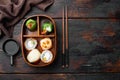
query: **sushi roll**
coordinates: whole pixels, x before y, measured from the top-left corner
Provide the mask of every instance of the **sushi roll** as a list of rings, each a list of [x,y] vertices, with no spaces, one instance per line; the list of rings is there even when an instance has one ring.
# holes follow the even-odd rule
[[[47,34],[52,32],[53,30],[53,24],[49,21],[45,21],[47,22],[42,23],[42,34]]]
[[[27,60],[31,63],[38,62],[36,61],[40,60],[41,53],[40,53],[38,49],[33,49],[32,52],[31,50],[27,56]]]
[[[36,20],[30,19],[29,18],[26,22],[26,26],[30,31],[34,31],[36,29],[37,25],[37,24]]]
[[[52,46],[52,40],[49,38],[43,38],[45,39],[40,40],[40,45],[43,50],[47,50],[51,48]]]
[[[53,55],[51,51],[47,50],[43,51],[40,57],[42,62],[47,63],[51,62],[53,58]]]
[[[27,40],[26,38],[25,44],[24,44],[26,49],[29,50],[35,49],[37,45],[37,40],[33,38],[28,38]]]

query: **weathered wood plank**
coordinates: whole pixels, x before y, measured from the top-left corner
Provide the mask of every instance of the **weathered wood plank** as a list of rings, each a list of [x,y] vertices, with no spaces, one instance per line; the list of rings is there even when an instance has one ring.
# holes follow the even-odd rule
[[[61,17],[62,15],[61,16],[62,12],[63,4],[64,4],[64,0],[55,0],[54,4],[50,7],[47,9],[45,10],[47,11],[42,11],[39,9],[34,7],[25,17],[27,17],[31,15],[42,14],[49,15],[53,17]]]
[[[70,59],[72,63],[69,64],[74,64],[74,68],[76,67],[75,71],[82,71],[84,69],[89,72],[102,72],[106,71],[116,72],[118,71],[119,73],[120,69],[118,67],[120,66],[119,63],[120,55],[119,57],[120,49],[120,36],[119,31],[120,29],[119,24],[120,26],[119,20],[113,19],[106,19],[108,20],[102,19],[77,19],[73,20],[69,20],[69,45]],[[84,68],[83,64],[91,65],[93,66],[91,67],[85,67]],[[81,56],[87,57],[85,58],[81,59]],[[71,69],[73,68],[72,66]],[[75,64],[76,62],[76,66]],[[83,67],[81,67],[82,65]],[[83,60],[83,63],[82,62]]]
[[[120,19],[119,13],[120,15],[120,0],[70,0],[69,3],[68,7],[69,5],[69,16],[72,17],[92,17],[90,18],[95,17],[101,17],[99,18],[103,17],[108,18],[112,17],[117,18],[119,17]]]
[[[10,60],[8,56],[6,56],[2,51],[0,54],[0,73],[72,73],[91,72],[120,72],[119,66],[120,67],[119,63],[120,55],[120,36],[119,32],[120,28],[120,24],[118,19],[95,19],[69,19],[69,48],[70,60],[70,64],[69,68],[63,69],[61,68],[61,64],[62,40],[62,28],[61,19],[55,19],[57,26],[58,44],[58,46],[57,57],[53,64],[47,67],[41,68],[34,68],[27,65],[24,61],[22,57],[21,52],[15,57],[15,64],[12,68],[9,64]],[[21,25],[23,21],[22,21],[15,26],[14,34],[14,38],[20,43],[21,39],[20,40],[21,29]],[[85,63],[95,64],[95,66],[89,67],[83,67],[83,64],[87,64]],[[0,45],[4,40],[5,39],[2,39]]]
[[[120,0],[68,0],[68,4],[67,2],[68,8],[68,14],[69,18],[120,18]],[[40,9],[34,8],[28,13],[26,17],[31,15],[40,14],[44,14],[49,15],[56,18],[61,18],[62,16],[62,11],[64,3],[64,0],[55,0],[55,2],[46,12],[42,11],[38,10]]]
[[[110,74],[112,73],[107,74],[103,73],[104,74],[100,74],[96,73],[97,74],[0,74],[0,80],[39,80],[37,79],[42,80],[119,80],[120,78],[119,79],[120,74],[118,73],[114,73]]]

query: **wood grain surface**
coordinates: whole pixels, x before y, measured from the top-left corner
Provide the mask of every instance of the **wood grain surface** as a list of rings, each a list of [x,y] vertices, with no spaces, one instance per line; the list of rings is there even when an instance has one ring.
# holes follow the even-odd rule
[[[32,80],[39,80],[37,79],[42,80],[119,80],[119,76],[120,76],[118,73],[111,73],[113,74],[109,73],[110,74],[103,73],[101,74],[97,73],[95,74],[3,74],[1,75],[0,73],[0,80],[29,80],[27,79]]]
[[[69,18],[119,18],[120,20],[120,0],[67,0],[68,2],[67,1],[68,9],[68,14]],[[40,14],[46,14],[51,16],[55,18],[61,18],[62,16],[62,9],[64,4],[64,0],[55,0],[55,1],[54,5],[49,8],[48,7],[48,11],[47,9],[46,12],[41,11],[37,8],[33,8],[27,15],[26,17],[31,16],[29,15]]]
[[[91,72],[118,72],[120,71],[119,67],[120,67],[119,63],[118,63],[120,59],[120,41],[119,43],[120,37],[119,31],[120,29],[119,24],[119,20],[109,19],[69,19],[69,50],[70,64],[69,68],[65,69],[62,69],[61,66],[61,61],[62,43],[62,28],[61,19],[55,19],[55,21],[57,25],[58,45],[57,53],[57,57],[53,64],[47,67],[41,68],[35,68],[31,67],[25,63],[21,54],[21,51],[15,58],[15,64],[13,67],[9,65],[9,57],[2,53],[0,55],[0,64],[1,64],[0,68],[0,72],[3,73],[72,73]],[[23,21],[22,21],[16,25],[14,32],[14,37],[19,43],[19,45],[21,41],[20,37],[21,31],[20,32],[21,27],[22,26],[20,26]],[[87,64],[85,63],[93,64],[97,65],[89,68],[82,67],[84,66],[81,65]],[[96,68],[99,67],[100,67],[100,69]],[[3,62],[4,60],[4,64]],[[5,66],[6,65],[8,66]]]
[[[53,64],[47,67],[39,68],[35,68],[31,67],[25,63],[21,54],[21,51],[14,57],[15,65],[12,67],[9,62],[10,61],[9,56],[7,56],[2,52],[0,52],[0,80],[22,80],[26,79],[33,80],[38,80],[38,78],[41,80],[71,80],[104,80],[108,79],[112,80],[116,78],[116,80],[119,80],[119,74],[117,73],[111,73],[109,74],[105,72],[120,72],[120,20],[120,0],[68,0],[68,15],[69,21],[68,19],[69,37],[69,55],[70,59],[69,68],[63,69],[61,67],[62,60],[61,56],[62,52],[62,8],[64,1],[65,0],[55,0],[55,3],[45,12],[38,10],[40,9],[34,8],[17,24],[15,26],[13,34],[13,38],[15,38],[21,45],[21,37],[20,39],[21,31],[21,27],[24,19],[28,17],[29,16],[39,14],[45,14],[51,16],[55,21],[57,26],[58,44],[57,57]],[[4,37],[0,40],[0,48],[2,47],[2,43],[8,38]],[[85,64],[91,65],[93,65],[89,67],[83,65],[87,65]],[[100,73],[98,72],[102,73],[104,74],[98,74]],[[85,74],[87,73],[92,73],[90,74]]]

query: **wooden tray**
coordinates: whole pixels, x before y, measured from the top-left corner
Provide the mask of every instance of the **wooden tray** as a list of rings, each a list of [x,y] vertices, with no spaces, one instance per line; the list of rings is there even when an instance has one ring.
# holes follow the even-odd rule
[[[57,35],[56,37],[56,26],[54,20],[50,17],[46,15],[33,15],[35,16],[31,16],[26,19],[23,23],[22,28],[21,40],[22,46],[22,55],[26,63],[31,66],[36,67],[41,67],[46,66],[52,63],[54,60],[56,56],[56,50],[57,46],[56,48],[57,43],[55,42],[57,42],[56,39]],[[43,63],[40,59],[40,61],[36,63],[32,63],[28,62],[27,57],[27,56],[30,51],[29,51],[25,48],[24,43],[27,38],[35,38],[37,40],[38,44],[36,48],[41,52],[43,51],[40,45],[39,44],[40,39],[46,38],[50,38],[52,41],[52,47],[53,48],[49,49],[52,53],[53,54],[53,58],[51,62],[47,63]],[[42,35],[41,33],[42,31],[41,27],[42,21],[46,20],[46,19],[51,21],[54,27],[53,32],[49,34]],[[28,19],[33,19],[37,21],[37,30],[32,32],[26,28],[28,27],[25,26],[25,24]]]

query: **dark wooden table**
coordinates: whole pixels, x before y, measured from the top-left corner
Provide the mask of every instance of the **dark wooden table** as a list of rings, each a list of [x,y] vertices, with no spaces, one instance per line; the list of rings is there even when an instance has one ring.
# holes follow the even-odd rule
[[[50,16],[55,20],[57,27],[58,42],[58,46],[57,57],[53,64],[47,67],[41,68],[36,68],[28,66],[24,61],[20,51],[14,58],[15,64],[14,66],[10,66],[10,60],[8,55],[7,57],[4,53],[0,52],[0,80],[104,80],[108,79],[112,80],[114,79],[119,80],[120,64],[120,12],[120,0],[69,0],[67,6],[68,4],[68,12],[69,20],[68,18],[69,32],[69,53],[70,63],[69,68],[62,69],[61,66],[62,41],[62,12],[64,0],[55,0],[55,3],[45,12],[38,10],[40,9],[34,8],[17,24],[15,26],[13,34],[13,38],[16,39],[21,45],[21,37],[20,39],[21,31],[21,27],[23,22],[25,18],[31,15],[41,14],[45,14]],[[3,37],[0,41],[0,46],[1,48],[2,44],[6,38],[7,37]],[[83,66],[87,64],[89,65],[93,65],[89,67]]]

